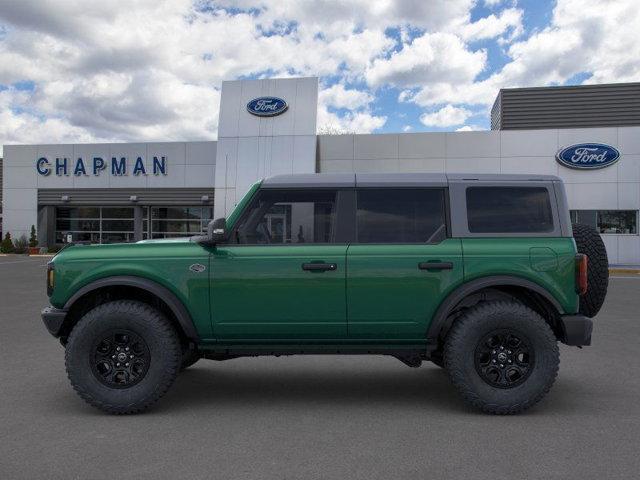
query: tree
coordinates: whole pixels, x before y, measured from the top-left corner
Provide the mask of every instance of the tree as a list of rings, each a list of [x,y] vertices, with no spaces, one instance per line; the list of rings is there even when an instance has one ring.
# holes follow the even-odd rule
[[[37,247],[38,243],[36,231],[34,224],[31,227],[29,242],[29,247]]]
[[[3,240],[0,245],[0,251],[3,253],[13,253],[14,251],[14,246],[9,232],[7,232],[4,239]]]
[[[28,243],[27,237],[24,234],[14,241],[14,253],[18,254],[22,254],[27,253]]]

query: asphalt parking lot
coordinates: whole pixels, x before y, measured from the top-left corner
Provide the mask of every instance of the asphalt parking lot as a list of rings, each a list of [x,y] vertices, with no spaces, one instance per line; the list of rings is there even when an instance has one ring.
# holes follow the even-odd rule
[[[88,406],[70,389],[64,369],[63,347],[46,332],[38,313],[47,302],[44,287],[46,258],[9,256],[0,259],[0,478],[120,479],[158,478],[281,479],[422,479],[426,478],[487,479],[603,479],[638,478],[640,470],[640,318],[640,277],[612,278],[607,302],[596,323],[593,346],[581,350],[562,346],[560,375],[550,394],[533,410],[515,417],[486,416],[466,407],[451,386],[444,372],[428,363],[414,370],[389,357],[307,357],[239,359],[221,363],[202,361],[181,375],[166,397],[151,411],[142,415],[120,417],[106,415]]]

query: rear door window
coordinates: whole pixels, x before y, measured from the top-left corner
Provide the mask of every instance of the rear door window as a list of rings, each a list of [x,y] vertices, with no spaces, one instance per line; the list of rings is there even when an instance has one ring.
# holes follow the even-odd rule
[[[358,189],[357,196],[357,243],[438,243],[446,237],[445,190],[440,188],[420,189],[394,189],[390,188],[378,189]]]
[[[488,186],[486,187],[470,187],[466,189],[466,200],[469,232],[474,233],[542,233],[554,231],[554,225],[550,199],[548,189],[543,187],[514,187]]]

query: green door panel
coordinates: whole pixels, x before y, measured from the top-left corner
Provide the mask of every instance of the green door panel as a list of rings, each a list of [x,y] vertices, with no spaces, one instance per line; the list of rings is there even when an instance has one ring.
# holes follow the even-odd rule
[[[209,252],[201,246],[186,239],[168,241],[150,241],[145,243],[81,246],[74,246],[59,253],[54,260],[56,272],[56,287],[50,303],[60,309],[78,289],[98,279],[121,275],[136,276],[153,281],[169,289],[184,304],[192,319],[199,336],[203,339],[211,338],[212,332],[209,305]],[[191,271],[190,265],[200,264],[206,267],[204,271]]]
[[[493,275],[511,275],[529,280],[546,289],[558,302],[566,313],[577,313],[578,297],[575,292],[575,258],[576,250],[573,238],[523,238],[519,237],[503,238],[466,238],[462,240],[464,259],[465,281]]]
[[[220,245],[212,251],[212,296],[211,303],[214,333],[219,340],[302,339],[337,339],[346,337],[345,260],[347,245]],[[329,271],[307,271],[302,268],[303,263],[334,263],[337,269]]]
[[[444,297],[463,280],[463,265],[460,239],[448,239],[438,244],[369,244],[351,245],[348,250],[347,265],[348,331],[350,338],[387,339],[424,339],[433,314]],[[442,270],[420,270],[417,265],[424,262],[451,262],[453,268]]]

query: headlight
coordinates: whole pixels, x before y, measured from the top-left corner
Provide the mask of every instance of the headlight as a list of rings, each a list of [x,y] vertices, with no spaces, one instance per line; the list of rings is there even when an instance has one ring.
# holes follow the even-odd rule
[[[51,296],[53,292],[55,281],[55,272],[53,263],[49,262],[47,265],[47,296]]]

